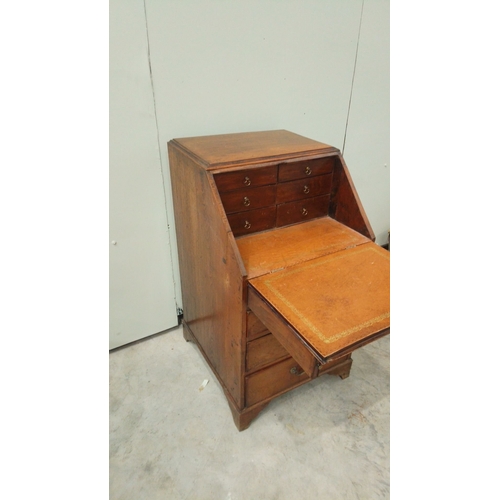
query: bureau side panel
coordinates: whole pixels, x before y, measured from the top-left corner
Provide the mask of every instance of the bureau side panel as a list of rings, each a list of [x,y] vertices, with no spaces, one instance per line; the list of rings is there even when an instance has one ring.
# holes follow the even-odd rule
[[[348,169],[340,153],[335,159],[333,177],[333,181],[332,196],[330,206],[330,215],[339,222],[351,228],[374,241],[375,236],[354,185]]]
[[[243,306],[243,279],[235,249],[236,245],[231,244],[232,234],[228,232],[229,228],[212,176],[170,142],[168,147],[176,225],[183,305],[183,317],[199,344],[208,360],[238,407],[242,408],[243,404],[242,358]]]

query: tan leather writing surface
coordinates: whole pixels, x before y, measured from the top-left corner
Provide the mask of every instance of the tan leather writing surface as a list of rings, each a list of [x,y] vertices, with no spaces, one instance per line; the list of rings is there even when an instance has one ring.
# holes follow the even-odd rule
[[[250,280],[250,284],[302,337],[322,358],[326,358],[377,333],[390,327],[390,305],[389,252],[370,242],[289,267],[277,272],[267,274]]]
[[[371,241],[357,232],[338,222],[328,217],[321,218],[299,224],[252,235],[244,236],[236,240],[249,279],[281,269],[350,247],[367,243]]]

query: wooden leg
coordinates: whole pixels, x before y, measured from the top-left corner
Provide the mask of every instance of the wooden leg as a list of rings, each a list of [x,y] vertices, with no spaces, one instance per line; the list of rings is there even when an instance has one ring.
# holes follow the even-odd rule
[[[260,405],[252,407],[251,409],[247,410],[240,411],[232,405],[228,399],[229,407],[230,407],[234,422],[237,428],[240,432],[248,428],[253,420],[257,417],[260,412],[270,403],[268,402],[264,403]]]
[[[340,376],[341,379],[345,379],[349,376],[352,364],[352,359],[349,358],[338,365],[334,367],[329,371],[327,373],[330,375],[335,375]]]

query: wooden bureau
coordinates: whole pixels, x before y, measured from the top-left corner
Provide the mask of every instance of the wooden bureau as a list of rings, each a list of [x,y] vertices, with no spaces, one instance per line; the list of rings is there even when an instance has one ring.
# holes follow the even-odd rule
[[[347,377],[350,372],[352,351],[389,333],[389,252],[374,243],[374,236],[339,149],[283,130],[173,139],[168,144],[182,289],[184,334],[186,339],[196,343],[224,390],[237,428],[243,431],[272,399],[325,373]]]

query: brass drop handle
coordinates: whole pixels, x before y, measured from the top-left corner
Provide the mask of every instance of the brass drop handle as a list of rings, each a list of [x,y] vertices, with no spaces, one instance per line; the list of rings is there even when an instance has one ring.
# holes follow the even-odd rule
[[[250,205],[250,201],[248,197],[245,196],[243,199],[243,202],[244,206],[248,207]]]
[[[246,229],[250,229],[251,225],[252,224],[248,221],[245,221],[244,228]]]
[[[290,373],[293,375],[297,375],[298,376],[304,373],[304,370],[298,366],[296,366],[290,369]]]
[[[307,209],[305,207],[301,209],[303,210],[301,211],[303,216],[306,216],[308,213]]]
[[[306,185],[305,184],[303,191],[306,195],[307,194],[310,192],[310,188]]]
[[[249,177],[247,175],[244,179],[244,181],[243,181],[246,186],[249,186],[251,183],[251,181]]]
[[[305,174],[308,175],[310,175],[312,172],[311,168],[308,166],[306,166],[305,170]]]

